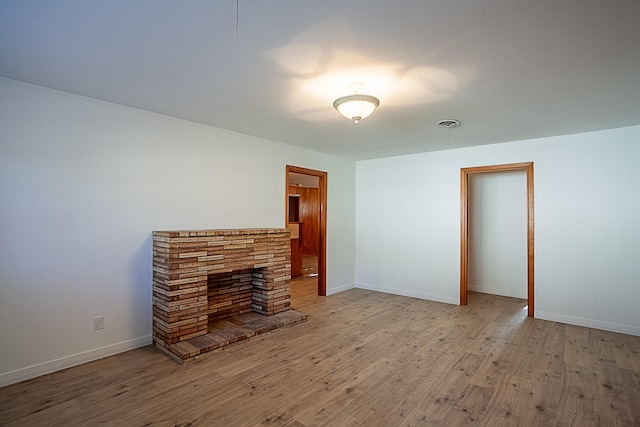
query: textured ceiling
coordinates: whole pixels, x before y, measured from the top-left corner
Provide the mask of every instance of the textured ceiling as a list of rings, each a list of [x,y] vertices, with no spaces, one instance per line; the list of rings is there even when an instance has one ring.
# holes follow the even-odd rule
[[[349,158],[364,159],[557,135],[640,124],[640,0],[446,0],[321,0],[240,0],[236,11],[236,0],[55,0],[1,0],[0,5],[0,76],[96,98]],[[348,94],[348,83],[365,82],[365,92],[380,97],[381,105],[373,115],[356,125],[341,117],[332,107],[333,99]],[[463,126],[448,131],[436,125],[437,120],[459,118]]]

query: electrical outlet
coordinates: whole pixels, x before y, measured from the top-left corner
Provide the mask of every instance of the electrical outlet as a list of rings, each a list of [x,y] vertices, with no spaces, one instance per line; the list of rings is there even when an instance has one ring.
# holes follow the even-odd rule
[[[104,329],[104,318],[105,317],[102,316],[94,318],[94,331],[100,330]]]

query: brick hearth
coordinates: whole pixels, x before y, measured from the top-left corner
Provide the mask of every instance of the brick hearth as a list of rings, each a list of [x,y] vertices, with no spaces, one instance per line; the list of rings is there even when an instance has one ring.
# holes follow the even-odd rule
[[[156,346],[181,362],[190,360],[201,354],[279,327],[292,325],[306,320],[306,315],[290,309],[290,270],[291,266],[290,233],[288,229],[243,229],[239,230],[153,231],[153,338]]]

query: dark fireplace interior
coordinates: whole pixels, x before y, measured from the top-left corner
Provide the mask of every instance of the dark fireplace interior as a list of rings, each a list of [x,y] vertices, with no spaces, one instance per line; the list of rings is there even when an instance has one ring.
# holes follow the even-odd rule
[[[253,289],[255,285],[264,285],[264,280],[265,268],[258,268],[256,269],[248,269],[230,272],[212,274],[208,275],[208,317],[209,323],[236,315],[248,313],[252,311]]]

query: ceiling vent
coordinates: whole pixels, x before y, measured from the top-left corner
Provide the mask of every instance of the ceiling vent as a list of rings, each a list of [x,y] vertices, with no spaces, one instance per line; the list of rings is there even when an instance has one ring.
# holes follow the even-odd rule
[[[440,126],[448,129],[457,127],[461,125],[461,121],[454,119],[446,119],[438,122],[436,123]]]

